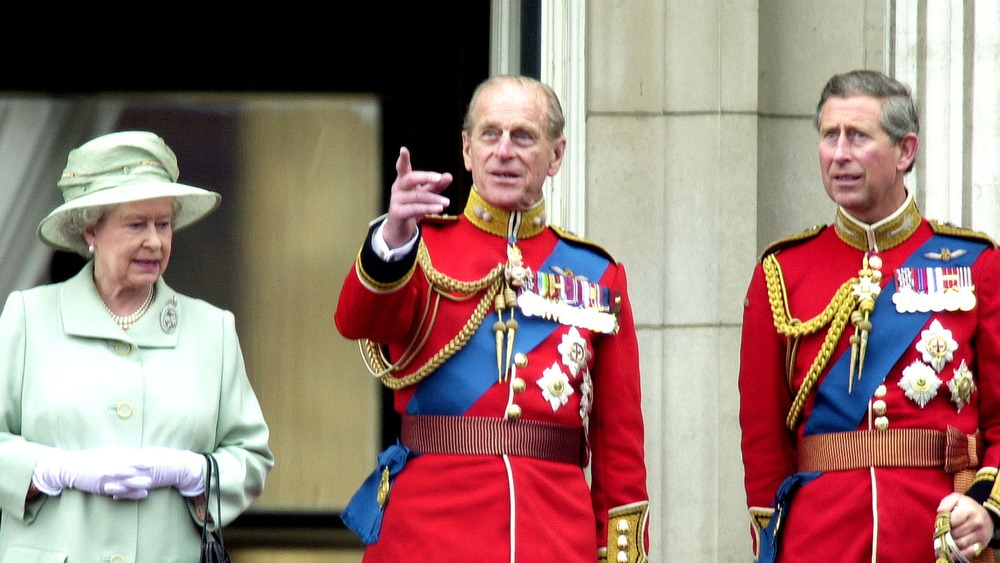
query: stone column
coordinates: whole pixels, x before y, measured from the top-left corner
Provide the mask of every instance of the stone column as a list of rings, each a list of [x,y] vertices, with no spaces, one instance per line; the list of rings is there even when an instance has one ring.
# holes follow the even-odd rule
[[[757,104],[757,1],[724,1],[656,0],[636,3],[588,2],[587,236],[604,244],[627,268],[640,341],[652,523],[650,556],[654,560],[733,561],[750,555],[738,446],[736,378],[742,298],[756,252]]]
[[[1000,72],[996,63],[1000,55],[1000,7],[994,2],[897,0],[893,14],[891,73],[914,88],[922,124],[916,174],[908,178],[908,185],[916,187],[918,202],[926,215],[985,232],[997,240],[1000,236],[1000,118],[995,111],[1000,99]]]

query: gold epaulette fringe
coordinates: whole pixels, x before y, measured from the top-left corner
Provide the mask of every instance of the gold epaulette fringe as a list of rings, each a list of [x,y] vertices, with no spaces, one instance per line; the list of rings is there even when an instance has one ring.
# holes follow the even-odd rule
[[[933,232],[937,234],[947,235],[962,238],[977,240],[989,244],[991,248],[998,248],[997,243],[991,237],[984,233],[956,226],[937,220],[929,220],[928,222]]]
[[[805,241],[813,238],[820,234],[826,227],[826,225],[817,225],[798,233],[786,237],[773,242],[768,245],[760,255],[759,260],[763,261],[764,257],[773,254],[779,250]]]
[[[857,297],[853,292],[853,285],[858,283],[858,278],[852,278],[844,283],[834,295],[831,301],[821,313],[806,322],[802,322],[791,316],[787,300],[787,293],[780,266],[775,255],[769,254],[763,258],[762,263],[768,290],[768,296],[776,330],[790,339],[798,339],[805,335],[816,333],[826,325],[830,325],[821,348],[809,369],[801,386],[797,391],[786,420],[786,426],[792,431],[796,427],[806,400],[818,381],[819,376],[826,367],[858,301]]]
[[[418,383],[432,373],[465,345],[479,327],[490,310],[494,299],[503,286],[504,274],[504,265],[500,264],[481,279],[469,282],[454,279],[436,270],[433,266],[425,244],[421,239],[418,249],[417,260],[432,290],[428,294],[422,315],[413,339],[398,360],[393,364],[388,357],[384,345],[367,339],[359,340],[362,357],[372,375],[378,377],[386,387],[395,390],[401,389]],[[484,290],[486,291],[466,324],[452,340],[430,358],[417,371],[399,379],[393,375],[407,367],[426,342],[434,325],[441,297],[456,301],[463,301]]]
[[[589,247],[596,251],[600,254],[609,259],[612,263],[617,264],[617,260],[612,256],[610,252],[595,242],[579,236],[556,225],[550,225],[553,231],[561,238],[575,242]]]

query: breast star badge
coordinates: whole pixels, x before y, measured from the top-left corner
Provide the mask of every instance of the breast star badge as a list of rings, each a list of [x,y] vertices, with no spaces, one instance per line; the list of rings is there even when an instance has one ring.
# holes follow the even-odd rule
[[[976,388],[972,372],[969,369],[964,359],[960,366],[954,370],[954,377],[947,383],[948,387],[951,392],[951,399],[956,404],[958,412],[971,402],[971,397]]]
[[[907,398],[913,401],[922,408],[935,397],[938,389],[942,383],[941,379],[937,376],[933,368],[916,359],[912,364],[904,368],[902,377],[898,384]]]
[[[576,327],[570,327],[569,333],[564,334],[560,343],[557,348],[561,355],[563,364],[569,369],[571,375],[575,378],[583,371],[587,370],[587,363],[590,359],[591,355],[587,347],[587,342],[582,337]]]
[[[936,318],[931,324],[929,328],[921,332],[921,339],[916,345],[916,350],[922,354],[923,361],[929,363],[937,373],[941,372],[946,362],[951,361],[958,345],[952,336],[952,331],[944,328]]]
[[[552,366],[544,370],[542,377],[538,379],[536,383],[540,387],[544,399],[550,403],[554,413],[562,406],[566,405],[570,396],[574,391],[568,377],[561,369],[556,362]]]

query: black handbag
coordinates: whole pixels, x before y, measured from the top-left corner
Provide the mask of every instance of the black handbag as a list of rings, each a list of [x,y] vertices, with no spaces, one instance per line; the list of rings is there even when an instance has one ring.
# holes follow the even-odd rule
[[[205,516],[202,526],[202,534],[200,563],[230,563],[230,559],[225,547],[222,533],[221,520],[221,490],[219,484],[217,462],[211,454],[204,454],[207,466],[205,480],[205,497],[206,501]],[[209,531],[207,523],[209,518],[212,493],[212,474],[216,474],[215,493],[214,491],[217,507],[217,516],[220,524],[215,531]]]

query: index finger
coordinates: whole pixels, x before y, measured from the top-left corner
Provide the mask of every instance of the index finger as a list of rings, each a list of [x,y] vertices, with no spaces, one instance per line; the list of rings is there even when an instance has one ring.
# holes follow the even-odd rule
[[[941,500],[937,509],[937,512],[940,513],[944,512],[951,513],[957,505],[959,499],[961,495],[957,493],[950,493]]]
[[[401,147],[399,156],[396,163],[396,171],[398,176],[400,177],[412,172],[412,167],[409,150],[405,147]]]

